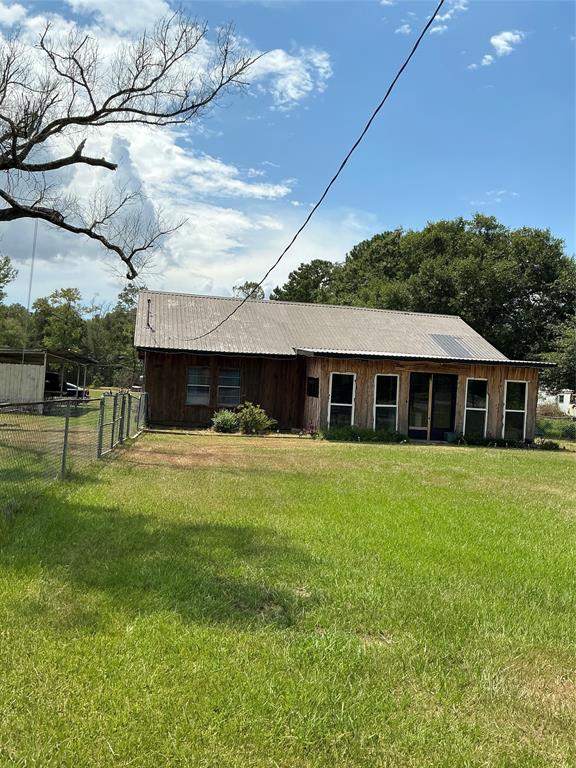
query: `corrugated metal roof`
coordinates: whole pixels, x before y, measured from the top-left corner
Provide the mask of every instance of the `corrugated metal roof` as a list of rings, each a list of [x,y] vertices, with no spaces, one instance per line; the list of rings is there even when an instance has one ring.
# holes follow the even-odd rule
[[[140,291],[134,344],[139,348],[237,354],[295,356],[298,350],[331,354],[368,355],[480,361],[507,361],[506,357],[457,316],[317,304],[250,300],[227,322],[216,331],[201,339],[193,339],[210,330],[240,303],[239,299],[152,291]]]

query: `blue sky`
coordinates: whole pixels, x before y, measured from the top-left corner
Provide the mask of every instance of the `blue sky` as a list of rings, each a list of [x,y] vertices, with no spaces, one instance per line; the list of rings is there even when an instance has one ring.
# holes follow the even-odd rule
[[[107,138],[109,151],[126,164],[123,173],[144,188],[151,201],[189,217],[187,225],[165,245],[146,281],[150,287],[227,294],[235,282],[260,278],[298,226],[379,99],[436,3],[423,0],[336,2],[237,2],[185,3],[186,10],[215,27],[231,20],[250,50],[266,52],[245,94],[231,96],[199,125],[156,137],[131,131]],[[476,211],[493,214],[507,225],[546,227],[566,241],[568,254],[575,251],[575,4],[568,1],[447,0],[436,30],[425,40],[372,129],[335,186],[313,225],[266,285],[271,289],[302,261],[317,257],[341,260],[354,243],[390,227],[418,228],[430,220],[470,215]],[[44,295],[60,285],[78,285],[86,299],[111,300],[122,282],[113,273],[113,257],[81,241],[47,228],[42,233],[33,296]],[[123,36],[167,10],[167,0],[140,0],[140,20],[134,21],[133,5],[125,0],[73,0],[63,3],[0,3],[0,24],[23,24],[31,39],[43,17],[52,15],[61,25],[72,19],[104,41]],[[28,222],[10,226],[0,247],[15,259],[21,273],[9,291],[9,300],[25,300],[31,226]]]

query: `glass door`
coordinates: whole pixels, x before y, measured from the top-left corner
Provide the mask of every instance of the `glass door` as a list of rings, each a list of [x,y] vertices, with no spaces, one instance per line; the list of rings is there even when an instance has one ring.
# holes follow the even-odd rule
[[[408,434],[410,438],[424,440],[445,440],[447,432],[454,432],[457,388],[458,377],[454,375],[421,373],[412,372],[410,376],[409,409],[409,417]]]
[[[408,434],[411,439],[429,440],[429,412],[430,408],[432,375],[427,373],[410,373],[410,380],[409,407],[409,422]]]
[[[456,399],[458,378],[456,375],[438,374],[433,374],[432,390],[431,419],[430,440],[446,440],[446,432],[454,432],[455,421]]]

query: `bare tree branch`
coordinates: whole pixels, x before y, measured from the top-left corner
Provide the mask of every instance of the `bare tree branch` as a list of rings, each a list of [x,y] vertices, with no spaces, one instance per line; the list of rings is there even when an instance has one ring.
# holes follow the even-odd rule
[[[103,197],[90,201],[57,194],[58,181],[50,185],[44,176],[72,166],[90,166],[116,171],[115,161],[83,152],[93,130],[111,124],[133,124],[160,127],[182,124],[197,119],[231,89],[243,87],[245,75],[256,59],[241,52],[231,27],[220,30],[215,45],[207,41],[207,25],[191,20],[179,11],[159,21],[152,31],[120,46],[111,58],[106,58],[95,39],[75,29],[62,40],[56,38],[48,22],[34,50],[26,47],[18,35],[0,41],[0,169],[4,174],[0,197],[6,206],[0,209],[0,223],[27,218],[40,219],[69,232],[90,237],[115,254],[126,267],[129,280],[135,278],[154,247],[180,224],[168,226],[155,213],[144,215],[141,192],[124,192],[114,199]],[[62,138],[74,141],[72,153],[62,153]]]

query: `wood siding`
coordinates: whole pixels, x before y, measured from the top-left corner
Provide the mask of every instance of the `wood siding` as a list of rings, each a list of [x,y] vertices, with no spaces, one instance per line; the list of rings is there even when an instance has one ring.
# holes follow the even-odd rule
[[[526,439],[531,440],[534,435],[538,385],[538,369],[501,365],[480,365],[468,364],[400,362],[388,360],[374,360],[323,358],[307,358],[307,376],[319,377],[320,398],[305,397],[304,424],[307,428],[326,429],[328,420],[330,372],[356,373],[355,416],[355,426],[373,429],[375,374],[395,374],[399,376],[398,404],[398,431],[406,435],[408,431],[408,416],[410,372],[454,374],[458,376],[458,386],[456,406],[455,431],[462,432],[464,424],[466,378],[487,379],[489,400],[487,430],[487,437],[502,437],[505,380],[528,381],[528,391],[526,421]]]
[[[43,400],[44,394],[46,372],[44,363],[40,364],[0,363],[0,402],[37,402]]]
[[[178,354],[147,351],[145,358],[145,387],[149,397],[149,413],[151,422],[159,425],[194,426],[210,426],[213,413],[218,409],[217,396],[218,372],[220,368],[240,368],[240,402],[249,401],[261,405],[269,415],[276,419],[281,430],[301,426],[304,401],[305,373],[306,361],[301,358],[268,358],[241,356]],[[211,374],[210,402],[208,406],[186,405],[187,368],[191,366],[209,367]]]
[[[466,378],[487,379],[489,401],[487,427],[487,437],[502,437],[505,380],[527,381],[528,385],[526,424],[526,439],[531,440],[534,435],[538,384],[538,369],[514,366],[437,363],[328,358],[269,358],[241,356],[178,354],[148,351],[146,355],[145,386],[149,396],[150,418],[154,424],[184,426],[210,426],[213,412],[218,409],[217,396],[218,369],[223,368],[240,368],[240,402],[247,400],[259,404],[277,421],[280,429],[302,428],[311,429],[326,429],[328,418],[330,372],[356,373],[355,412],[355,426],[373,429],[375,374],[398,374],[398,430],[405,435],[408,431],[408,416],[410,372],[454,374],[458,376],[455,422],[455,432],[462,432],[464,425]],[[187,368],[191,366],[209,367],[211,373],[210,406],[186,405]],[[319,398],[306,396],[306,377],[317,377],[319,381]]]

